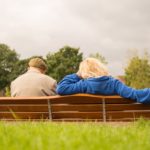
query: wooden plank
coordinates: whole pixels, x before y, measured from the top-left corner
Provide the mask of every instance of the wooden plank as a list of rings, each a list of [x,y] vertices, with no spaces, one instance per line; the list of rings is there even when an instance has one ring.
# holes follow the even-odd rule
[[[46,112],[33,112],[35,113],[31,112],[14,112],[16,113],[12,112],[0,112],[0,119],[15,119],[15,120],[19,119],[17,120],[22,119],[44,119],[48,118],[48,113]]]
[[[102,104],[80,104],[82,105],[78,104],[73,104],[75,105],[71,104],[52,104],[52,106],[51,107],[53,112],[62,111],[76,111],[85,112],[98,111],[102,111]]]
[[[73,118],[82,119],[103,119],[103,116],[101,112],[73,112],[69,111],[71,112],[56,112],[52,113],[52,114],[53,119],[59,119],[66,118],[75,119]]]
[[[102,99],[98,98],[94,98],[94,99],[91,97],[61,97],[57,99],[50,99],[51,103],[54,104],[101,104],[102,103]]]
[[[34,118],[26,119],[21,119],[23,118],[15,119],[4,118],[0,119],[0,121],[4,121],[15,122],[23,122],[21,121],[26,122],[49,122],[47,121],[51,122],[50,121],[48,118],[40,119],[32,119]]]
[[[52,111],[62,111],[60,110],[69,111],[73,110],[80,111],[102,111],[102,104],[84,104],[79,105],[75,104],[76,105],[70,104],[53,104],[52,107]],[[44,104],[39,105],[39,104],[34,105],[32,104],[26,105],[28,104],[21,105],[23,104],[1,104],[0,107],[0,111],[9,111],[10,109],[14,111],[46,111],[48,110],[48,106]],[[130,110],[150,110],[150,105],[138,104],[138,103],[136,104],[107,104],[106,107],[106,111],[113,111]]]
[[[45,100],[29,100],[31,99],[27,100],[14,100],[8,99],[10,100],[2,100],[0,101],[0,105],[5,104],[32,104],[36,105],[41,104],[47,104],[47,100],[43,99]]]
[[[105,103],[108,104],[128,104],[137,103],[135,101],[123,98],[119,97],[115,98],[117,97],[105,97]]]
[[[71,104],[77,104],[79,103],[84,104],[88,103],[91,104],[98,103],[102,103],[102,101],[101,97],[95,97],[93,100],[93,97],[81,96],[57,96],[55,97],[49,97],[42,99],[40,98],[42,97],[40,97],[36,99],[34,98],[35,99],[28,98],[30,99],[26,98],[23,98],[23,99],[16,97],[18,98],[0,98],[0,104],[21,104],[19,103],[26,104],[34,104],[38,103],[39,104],[43,104],[47,103],[48,98],[50,100],[52,104],[66,104],[64,103],[68,104],[66,103]]]
[[[74,119],[63,118],[61,119],[53,119],[53,121],[58,122],[103,122],[103,119],[80,119],[76,118],[78,119],[74,118]]]
[[[90,104],[97,103],[102,103],[102,99],[104,98],[106,99],[106,103],[134,103],[134,101],[133,100],[129,100],[122,98],[119,96],[103,96],[99,95],[83,94],[75,94],[75,95],[59,96],[60,95],[52,96],[36,97],[0,97],[0,104],[5,102],[4,101],[4,100],[6,101],[32,101],[34,103],[33,101],[39,101],[37,102],[43,101],[47,101],[48,99],[53,103],[77,103],[75,104],[81,103],[85,104],[86,103],[92,103]],[[15,102],[17,103],[19,102]]]
[[[129,110],[150,110],[150,105],[146,104],[142,104],[136,103],[134,104],[106,104],[106,111],[114,111]]]
[[[0,97],[0,101],[3,100],[7,100],[5,101],[10,100],[21,100],[19,101],[26,100],[30,100],[28,101],[33,100],[42,100],[53,99],[61,97],[62,96],[57,95],[55,96],[39,96],[35,97],[37,96],[33,97]]]
[[[135,103],[135,101],[127,99],[122,98],[118,96],[108,96],[88,95],[89,96],[85,95],[72,95],[67,97],[63,96],[62,96],[58,98],[54,99],[50,99],[51,103],[54,104],[80,104],[78,103],[83,104],[100,104],[102,103],[102,99],[104,98],[106,103],[111,104],[115,104],[117,103],[122,104]]]
[[[115,119],[110,118],[109,120],[109,118],[105,121],[110,122],[117,122],[118,125],[118,122],[132,122],[137,121],[141,118],[113,118]],[[144,118],[145,120],[149,120],[149,118]]]
[[[24,104],[26,105],[0,105],[0,112],[11,112],[9,111],[17,112],[48,112],[48,106],[46,105],[35,105],[31,104],[33,105],[28,104],[30,105]]]
[[[145,118],[150,118],[150,110],[140,111],[136,110],[138,111],[112,111],[106,112],[106,118],[110,120],[116,119],[127,118],[136,118],[134,119],[142,117]]]
[[[53,119],[54,122],[103,122],[103,120],[101,119],[70,119],[64,118],[62,119]],[[5,118],[7,119],[2,118],[4,119],[0,119],[0,121],[5,121],[14,122],[18,121],[16,122],[23,122],[21,121],[26,122],[52,122],[48,119],[31,119],[33,118],[27,119],[11,119]]]
[[[76,94],[72,95],[60,96],[59,95],[51,96],[47,96],[33,97],[0,97],[0,101],[3,100],[42,100],[46,99],[44,100],[51,99],[57,99],[64,98],[73,97],[77,98],[80,97],[84,97],[88,98],[91,97],[91,98],[95,97],[99,98],[103,98],[104,96],[99,95],[85,94]]]

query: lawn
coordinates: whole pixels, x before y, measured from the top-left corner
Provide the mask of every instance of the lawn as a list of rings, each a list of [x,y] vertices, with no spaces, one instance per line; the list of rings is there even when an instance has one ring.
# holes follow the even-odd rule
[[[39,122],[40,123],[34,122],[13,123],[11,122],[0,122],[0,150],[150,150],[150,121],[144,121],[142,120],[137,122],[128,124],[118,125],[95,123],[61,123]]]

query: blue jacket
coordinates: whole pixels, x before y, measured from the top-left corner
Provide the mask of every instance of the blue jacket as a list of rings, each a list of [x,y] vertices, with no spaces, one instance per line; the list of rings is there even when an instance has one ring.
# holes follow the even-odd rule
[[[105,95],[119,95],[122,97],[135,100],[136,101],[142,103],[150,103],[150,88],[147,88],[139,90],[129,87],[124,84],[120,81],[110,76],[104,76],[96,78],[94,78],[82,79],[75,74],[71,74],[64,77],[59,83],[56,90],[58,94],[63,95],[69,95],[73,94],[82,93]]]

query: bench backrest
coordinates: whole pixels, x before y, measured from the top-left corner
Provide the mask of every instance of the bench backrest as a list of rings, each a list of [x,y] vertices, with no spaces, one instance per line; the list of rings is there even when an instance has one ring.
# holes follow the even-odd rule
[[[48,121],[48,120],[53,121],[105,121],[103,122],[110,121],[132,121],[136,120],[140,118],[150,119],[150,105],[136,103],[132,100],[125,99],[118,96],[101,96],[85,94],[75,94],[77,95],[63,96],[58,96],[36,97],[18,97],[14,98],[6,97],[0,97],[0,119],[3,120],[21,120],[21,121],[25,120]]]

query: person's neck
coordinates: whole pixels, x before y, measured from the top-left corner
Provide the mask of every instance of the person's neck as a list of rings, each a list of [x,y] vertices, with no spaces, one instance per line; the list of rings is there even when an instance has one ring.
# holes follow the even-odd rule
[[[41,73],[42,73],[40,69],[34,67],[30,67],[29,66],[28,71],[35,71]]]

